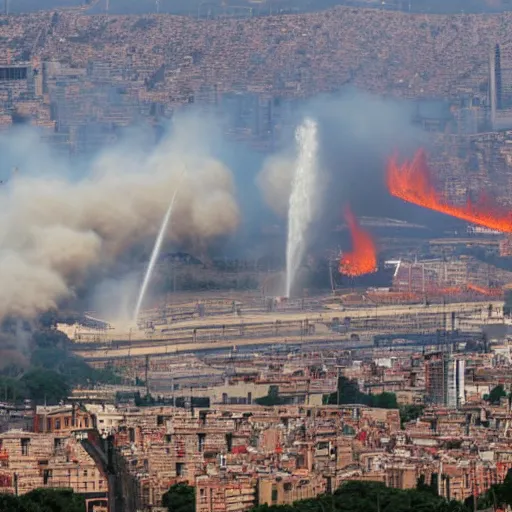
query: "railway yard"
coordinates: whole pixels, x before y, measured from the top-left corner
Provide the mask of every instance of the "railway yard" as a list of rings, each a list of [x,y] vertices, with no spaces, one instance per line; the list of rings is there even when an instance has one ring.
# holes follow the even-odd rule
[[[191,301],[188,296],[178,294],[171,304],[145,312],[137,326],[123,322],[86,327],[81,325],[59,326],[74,342],[76,353],[89,361],[142,356],[162,356],[179,353],[260,350],[273,346],[320,345],[344,344],[348,348],[367,347],[373,345],[375,338],[394,340],[394,344],[412,344],[423,345],[437,333],[449,332],[474,336],[479,334],[486,323],[504,323],[500,313],[503,302],[462,302],[458,303],[389,305],[365,304],[354,306],[343,305],[343,301],[327,296],[295,300],[283,300],[247,294],[228,299],[218,296],[206,296]]]

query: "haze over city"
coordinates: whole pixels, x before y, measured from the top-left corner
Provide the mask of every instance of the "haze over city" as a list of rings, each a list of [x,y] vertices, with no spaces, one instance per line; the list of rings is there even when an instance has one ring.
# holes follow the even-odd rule
[[[435,512],[506,511],[512,510],[512,359],[512,3],[507,0],[179,0],[3,0],[0,19],[0,511],[45,512]]]

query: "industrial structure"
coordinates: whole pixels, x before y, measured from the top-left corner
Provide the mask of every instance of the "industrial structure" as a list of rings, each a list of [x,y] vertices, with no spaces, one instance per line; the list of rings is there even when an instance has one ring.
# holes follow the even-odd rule
[[[497,130],[508,129],[512,127],[512,105],[510,101],[510,87],[512,83],[510,75],[510,69],[503,65],[508,61],[503,58],[505,54],[508,58],[508,50],[506,53],[500,44],[496,44],[489,56],[489,96],[491,116],[491,126],[493,130]]]
[[[393,289],[400,292],[423,294],[433,294],[456,295],[461,293],[464,289],[490,296],[505,284],[512,281],[512,273],[470,257],[458,257],[450,259],[440,258],[418,261],[398,261],[396,265],[393,280]]]

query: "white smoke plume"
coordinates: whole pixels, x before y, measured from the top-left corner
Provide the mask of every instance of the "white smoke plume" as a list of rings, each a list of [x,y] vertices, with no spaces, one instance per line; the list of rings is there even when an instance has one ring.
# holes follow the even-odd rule
[[[296,165],[296,157],[284,152],[279,154],[270,156],[265,162],[263,168],[257,176],[256,181],[265,202],[274,212],[281,217],[285,217],[288,211],[289,201],[293,177]]]
[[[53,159],[47,149],[35,143],[31,147],[30,155],[22,155],[28,149],[26,140],[35,141],[32,134],[10,138],[10,153],[5,160],[20,160],[18,173],[0,188],[0,319],[12,315],[28,318],[58,305],[60,300],[72,296],[75,288],[83,283],[91,269],[113,264],[119,256],[135,244],[145,243],[150,248],[180,178],[181,183],[167,239],[203,249],[216,237],[233,232],[238,227],[239,215],[231,172],[225,165],[191,144],[184,144],[185,139],[191,141],[198,131],[191,130],[191,122],[185,124],[185,131],[179,128],[149,153],[131,144],[124,144],[101,155],[90,167],[82,178],[71,180],[72,171],[65,168],[62,161]],[[187,170],[185,177],[180,177],[185,166]],[[15,145],[18,149],[17,153],[12,150]]]

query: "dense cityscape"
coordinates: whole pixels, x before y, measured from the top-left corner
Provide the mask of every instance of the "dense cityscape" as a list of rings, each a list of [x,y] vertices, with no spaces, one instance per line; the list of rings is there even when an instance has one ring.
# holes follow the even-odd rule
[[[50,512],[312,512],[508,511],[512,509],[512,46],[512,13],[507,2],[451,2],[365,1],[312,3],[292,0],[213,1],[184,6],[162,0],[121,7],[117,1],[47,2],[40,9],[4,0],[0,24],[0,511]]]

